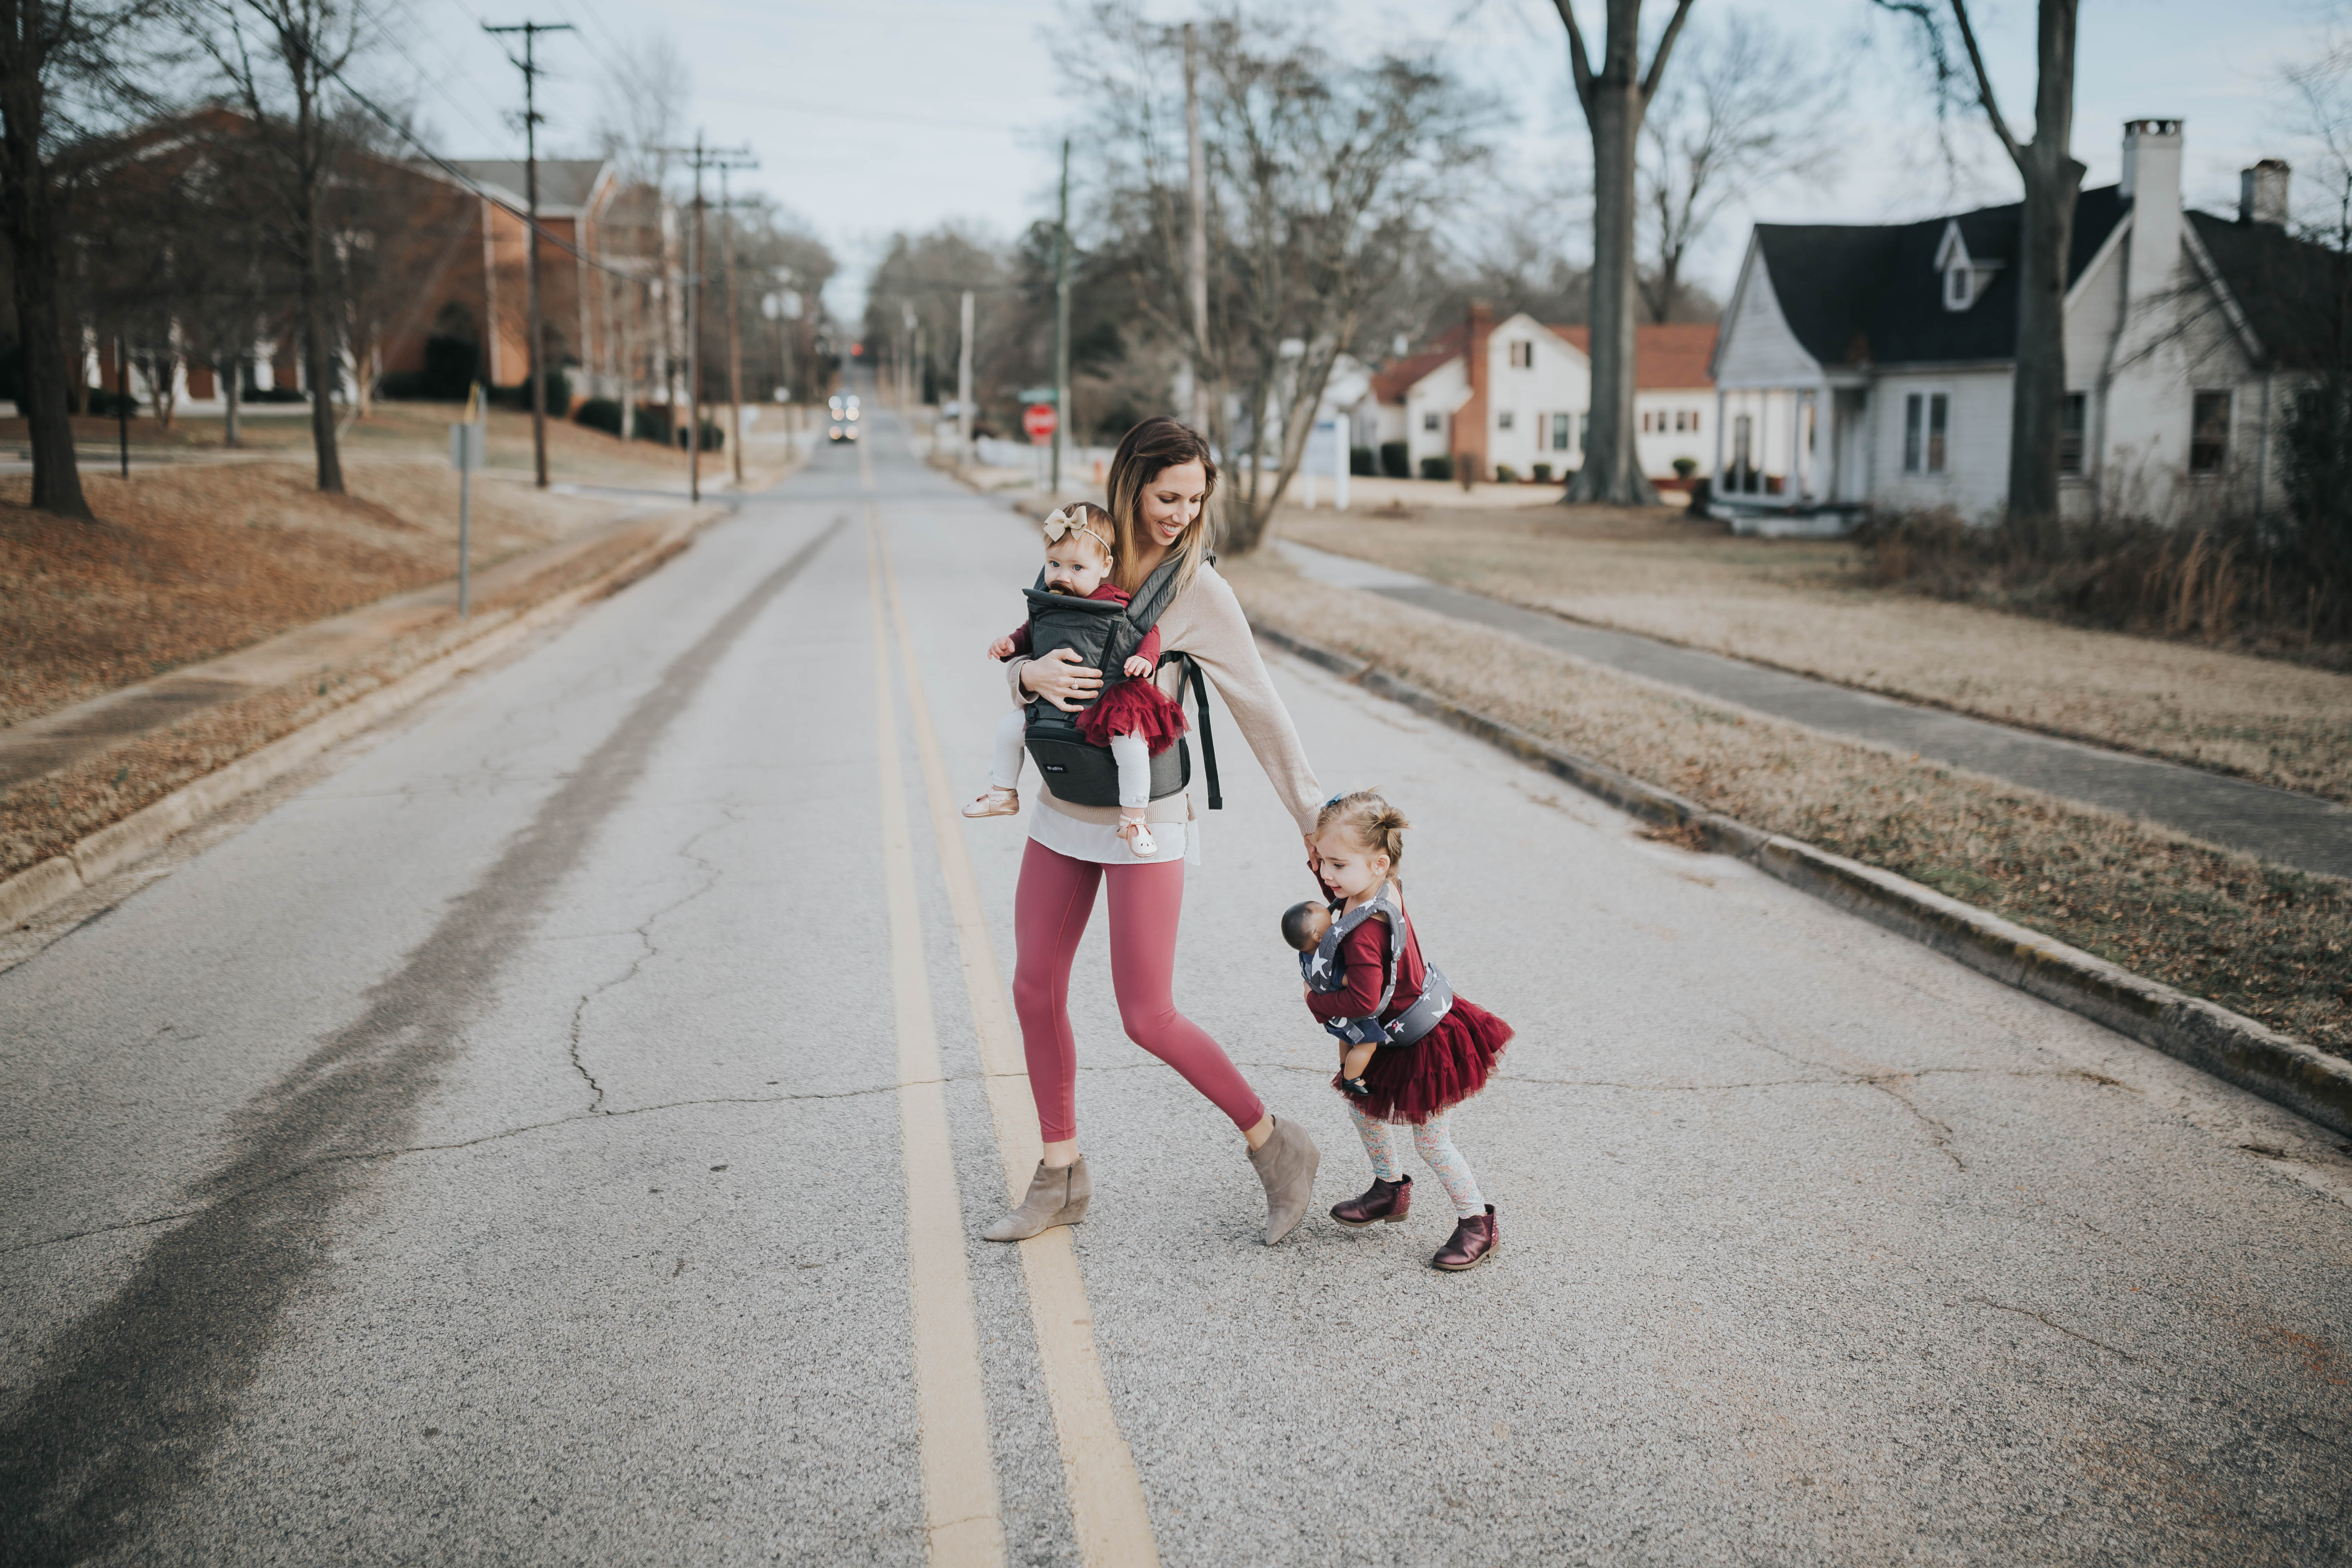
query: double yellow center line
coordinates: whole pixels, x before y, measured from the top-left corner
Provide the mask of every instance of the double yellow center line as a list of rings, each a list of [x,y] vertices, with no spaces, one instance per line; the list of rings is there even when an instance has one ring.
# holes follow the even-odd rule
[[[897,642],[911,724],[974,1025],[986,1096],[1003,1165],[1008,1202],[1024,1194],[1041,1148],[1022,1052],[929,710],[898,584],[877,509],[868,502],[869,580],[875,631],[880,805],[898,1051],[899,1100],[912,1286],[917,1405],[929,1555],[932,1564],[992,1568],[1006,1562],[937,1038],[927,980],[888,648]],[[1045,1394],[1054,1421],[1076,1539],[1088,1568],[1157,1565],[1158,1555],[1134,1459],[1116,1421],[1094,1342],[1091,1310],[1066,1227],[1018,1243]]]

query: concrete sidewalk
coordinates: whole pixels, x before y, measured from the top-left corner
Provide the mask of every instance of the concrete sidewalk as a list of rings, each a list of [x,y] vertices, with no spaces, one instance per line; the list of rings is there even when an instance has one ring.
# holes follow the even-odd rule
[[[1373,592],[1435,613],[1501,630],[1588,660],[1822,731],[1958,767],[2078,803],[2150,821],[2202,840],[2310,872],[2352,879],[2352,810],[2326,800],[2177,763],[2120,752],[1899,700],[1633,634],[1584,625],[1284,540],[1276,547],[1304,574],[1318,582]]]

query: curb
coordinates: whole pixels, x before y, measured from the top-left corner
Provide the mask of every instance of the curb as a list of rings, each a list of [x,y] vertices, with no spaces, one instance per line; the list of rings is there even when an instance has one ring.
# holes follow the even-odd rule
[[[2343,1134],[2352,1137],[2352,1067],[2221,1006],[2156,982],[1906,879],[1708,810],[1689,799],[1570,752],[1363,663],[1254,621],[1255,636],[1349,682],[1495,746],[1649,823],[1695,834],[1711,851],[1738,858],[1775,878],[2011,986],[2080,1015]]]
[[[506,620],[394,681],[158,799],[138,811],[79,840],[71,848],[0,881],[0,929],[12,928],[142,858],[237,798],[274,782],[329,749],[420,700],[505,648],[593,600],[615,593],[665,563],[712,518],[687,518],[667,527],[650,543],[597,576]]]

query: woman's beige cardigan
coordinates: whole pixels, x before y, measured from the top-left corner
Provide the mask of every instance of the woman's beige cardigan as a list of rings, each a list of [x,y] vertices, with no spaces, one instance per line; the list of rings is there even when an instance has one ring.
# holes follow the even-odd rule
[[[1188,653],[1202,666],[1303,835],[1310,836],[1325,796],[1307,758],[1286,710],[1274,688],[1243,611],[1230,585],[1209,565],[1203,564],[1192,585],[1163,610],[1158,622],[1164,649]],[[1093,824],[1116,826],[1119,815],[1116,807],[1090,807],[1059,801],[1040,783],[1039,807]],[[1187,822],[1192,817],[1190,789],[1150,803],[1150,821]],[[1028,700],[1019,682],[1026,658],[1015,658],[1007,665],[1011,693],[1016,707]],[[1181,666],[1163,665],[1157,678],[1162,690],[1180,700]]]

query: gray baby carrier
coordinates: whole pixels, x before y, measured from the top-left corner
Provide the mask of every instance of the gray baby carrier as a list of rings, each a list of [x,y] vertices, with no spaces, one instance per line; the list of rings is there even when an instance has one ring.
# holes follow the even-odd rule
[[[1174,596],[1181,560],[1172,556],[1153,571],[1127,605],[1046,591],[1042,571],[1036,586],[1024,591],[1030,613],[1031,657],[1043,657],[1056,648],[1068,648],[1083,664],[1104,672],[1106,692],[1123,676],[1120,672]],[[1075,805],[1118,807],[1117,766],[1108,747],[1093,743],[1078,725],[1079,711],[1066,712],[1040,697],[1027,703],[1024,744],[1056,798]],[[1192,689],[1206,773],[1209,809],[1222,809],[1204,677],[1193,658],[1180,650],[1162,652],[1158,665],[1179,664],[1179,700],[1187,680]],[[1150,799],[1157,801],[1184,790],[1192,779],[1189,748],[1181,739],[1151,759]]]
[[[1381,996],[1369,1016],[1324,1020],[1326,1030],[1349,1045],[1371,1044],[1381,1048],[1402,1048],[1418,1044],[1450,1011],[1454,1000],[1450,984],[1434,964],[1426,963],[1423,994],[1413,1005],[1391,1024],[1381,1021],[1395,991],[1409,930],[1402,908],[1390,899],[1388,886],[1384,883],[1378,895],[1356,909],[1336,917],[1315,951],[1299,955],[1303,973],[1310,988],[1326,993],[1339,989],[1345,981],[1339,953],[1346,935],[1375,914],[1386,915],[1385,975]]]

